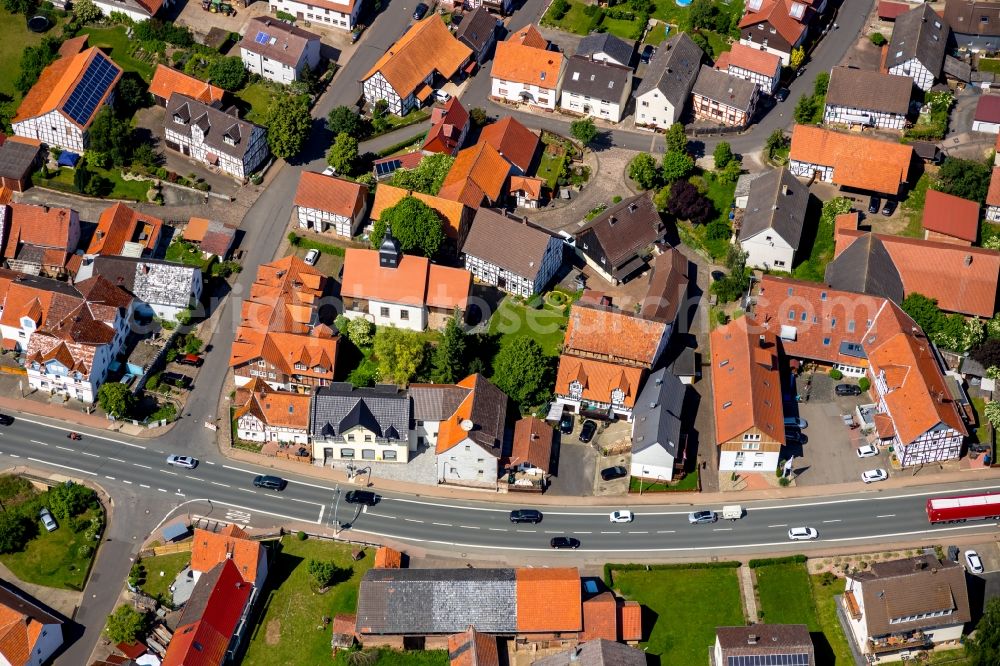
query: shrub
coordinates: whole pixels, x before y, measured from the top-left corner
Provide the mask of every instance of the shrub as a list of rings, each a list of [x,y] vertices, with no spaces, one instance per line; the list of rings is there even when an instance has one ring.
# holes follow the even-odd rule
[[[830,378],[834,380],[839,380],[843,378],[843,373],[839,370],[833,367],[829,373]]]
[[[83,544],[78,547],[77,552],[77,556],[82,559],[90,557],[94,550],[92,546],[85,544]]]
[[[859,388],[864,392],[867,392],[870,388],[870,381],[867,377],[863,377],[859,379],[858,384]]]
[[[791,481],[792,480],[787,477],[782,476],[784,477],[779,478],[779,485],[783,487],[786,487],[790,485]]]
[[[757,558],[749,560],[748,565],[749,568],[758,568],[773,565],[795,563],[805,563],[807,560],[807,556],[801,554],[772,558]]]
[[[879,32],[875,32],[870,35],[870,40],[875,46],[880,47],[886,44],[888,40],[886,38],[883,34]]]

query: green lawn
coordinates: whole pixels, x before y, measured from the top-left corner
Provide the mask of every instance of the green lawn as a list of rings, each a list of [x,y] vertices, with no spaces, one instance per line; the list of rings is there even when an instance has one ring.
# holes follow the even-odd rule
[[[669,492],[692,491],[698,490],[698,471],[696,470],[692,473],[688,473],[683,479],[671,483],[667,483],[663,481],[657,481],[641,480],[637,478],[630,478],[630,483],[629,492],[639,494],[653,492]]]
[[[59,526],[54,532],[46,532],[38,522],[39,535],[28,543],[24,551],[0,555],[0,560],[22,581],[44,586],[63,589],[82,590],[94,553],[82,558],[79,552],[80,546],[91,545],[95,551],[100,542],[92,539],[88,541],[85,536],[85,528],[79,532],[72,531],[66,521],[57,519]],[[92,509],[79,516],[77,520],[87,522],[100,511]]]
[[[996,73],[1000,73],[1000,59],[984,58],[980,56],[977,67],[980,71]]]
[[[619,572],[614,575],[615,587],[627,598],[637,601],[655,614],[656,622],[652,627],[643,627],[644,633],[648,632],[648,642],[640,643],[640,648],[659,657],[661,664],[705,664],[709,647],[714,643],[716,626],[743,626],[744,617],[736,568],[713,569],[677,569]]]
[[[14,84],[20,73],[19,64],[23,50],[28,46],[34,46],[40,43],[44,35],[33,33],[27,29],[25,17],[21,15],[13,15],[0,5],[0,62],[8,63],[0,71],[0,94],[9,95],[16,101],[20,99],[21,95],[15,88]],[[60,31],[55,27],[48,31],[47,35],[55,36]]]
[[[971,401],[976,413],[977,423],[979,424],[975,431],[978,441],[982,443],[987,443],[990,441],[988,423],[984,416],[985,400],[981,397],[972,397]]]
[[[843,210],[846,205],[841,197],[824,203],[823,211],[817,224],[815,234],[809,256],[793,269],[792,273],[794,278],[813,282],[822,282],[825,278],[826,265],[832,260],[835,249],[834,227],[836,215],[836,210]]]
[[[152,557],[143,559],[141,563],[145,570],[145,581],[138,586],[148,595],[168,603],[172,601],[172,596],[168,589],[176,577],[191,561],[191,552],[181,552]]]
[[[379,649],[365,652],[377,654],[377,661],[363,663],[371,663],[375,666],[448,666],[449,662],[447,650],[411,651],[400,652],[388,649]],[[348,657],[349,653],[341,650],[331,662],[336,666],[351,666],[351,662]]]
[[[708,187],[707,195],[712,202],[717,212],[716,220],[731,226],[729,219],[730,206],[734,201],[736,185],[722,182],[711,173],[705,173],[705,181]],[[704,245],[713,258],[720,259],[725,257],[729,247],[729,238],[711,239],[702,233]],[[699,230],[704,232],[707,226],[702,224]]]
[[[793,623],[806,624],[810,631],[818,631],[820,627],[809,586],[809,577],[804,563],[783,563],[759,567],[755,571],[761,607],[763,614],[762,621],[771,624],[784,624]]]
[[[121,176],[120,170],[114,168],[107,170],[88,165],[89,169],[110,180],[113,185],[112,191],[106,195],[106,198],[124,199],[134,201],[146,202],[149,189],[151,185],[149,181],[126,181]],[[36,172],[32,178],[34,184],[70,192],[77,193],[74,183],[74,169],[67,167],[63,167],[52,178],[44,179]]]
[[[638,19],[629,20],[615,19],[606,16],[601,23],[601,27],[606,32],[624,39],[635,40],[638,30],[643,27]]]
[[[516,301],[511,297],[506,297],[490,319],[489,332],[500,334],[503,338],[501,345],[517,337],[526,336],[533,338],[542,348],[546,355],[557,356],[564,337],[565,329],[568,318],[563,312],[564,306],[553,306],[546,303],[539,309],[528,308],[525,304]]]
[[[548,11],[542,20],[542,24],[547,24],[571,33],[585,36],[590,32],[592,17],[584,13],[585,4],[573,0],[569,0],[570,8],[560,21],[553,21]]]
[[[845,586],[845,579],[839,578],[831,584],[826,586],[822,585],[820,576],[809,576],[816,615],[820,630],[825,637],[828,645],[824,646],[816,644],[817,662],[828,664],[832,666],[853,666],[854,662],[848,643],[837,618],[835,595],[842,594]],[[766,616],[765,622],[773,621]],[[819,659],[822,654],[825,659]]]
[[[566,158],[565,155],[555,155],[547,151],[543,151],[535,176],[544,180],[550,190],[554,190],[558,184],[558,180],[564,162]]]
[[[907,227],[899,235],[917,238],[923,238],[922,218],[926,195],[930,182],[929,176],[925,173],[920,178],[917,183],[900,206],[900,212],[907,220]]]
[[[201,252],[196,246],[189,242],[181,240],[176,240],[168,246],[165,255],[166,260],[204,269],[207,263]]]
[[[88,45],[99,47],[106,51],[123,70],[135,72],[147,82],[151,80],[155,68],[154,64],[138,58],[133,55],[130,42],[126,34],[126,29],[122,26],[105,28],[87,27],[82,30],[81,34],[85,33],[89,34]]]
[[[246,103],[251,108],[245,113],[245,118],[251,122],[260,123],[266,116],[274,97],[272,90],[262,82],[249,84],[242,90],[236,93],[236,97]]]
[[[643,44],[651,44],[655,46],[658,45],[666,39],[667,33],[666,23],[658,22],[652,29],[647,32],[643,40]]]
[[[722,52],[727,51],[731,48],[731,41],[729,37],[709,30],[701,30],[702,34],[706,37],[710,48],[710,54],[713,59],[717,58]]]

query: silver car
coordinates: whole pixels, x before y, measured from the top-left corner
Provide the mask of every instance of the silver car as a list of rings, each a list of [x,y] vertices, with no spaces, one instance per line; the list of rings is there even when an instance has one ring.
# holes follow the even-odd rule
[[[40,512],[39,516],[44,526],[48,532],[54,532],[58,527],[58,525],[48,509],[44,506]]]
[[[818,538],[818,533],[816,529],[809,527],[794,527],[788,530],[788,538],[791,540],[812,540]]]
[[[166,460],[167,464],[188,469],[192,469],[196,468],[198,464],[198,460],[189,456],[169,455]]]

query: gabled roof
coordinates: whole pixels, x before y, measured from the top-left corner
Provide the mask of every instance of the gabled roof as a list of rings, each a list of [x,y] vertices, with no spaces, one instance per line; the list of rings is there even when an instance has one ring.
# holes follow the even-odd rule
[[[525,198],[536,200],[541,200],[543,189],[546,185],[546,181],[542,179],[533,177],[515,176],[511,175],[509,185],[509,190],[512,195],[520,192]]]
[[[923,228],[928,231],[932,231],[974,243],[978,237],[980,207],[979,203],[928,188],[926,195],[922,221]]]
[[[774,77],[776,72],[780,72],[781,60],[779,56],[766,51],[744,45],[738,42],[734,42],[729,51],[720,54],[719,58],[715,64],[715,69],[726,70],[730,66],[738,67],[742,69],[769,77]],[[721,66],[725,55],[725,66]]]
[[[646,653],[642,650],[609,640],[601,638],[582,643],[570,649],[535,660],[532,666],[643,666],[647,665]]]
[[[893,21],[904,13],[910,10],[911,6],[904,2],[895,2],[888,0],[879,0],[877,11],[879,19],[889,21]],[[954,2],[949,2],[947,4],[949,8]]]
[[[33,663],[33,654],[45,628],[64,623],[53,614],[23,597],[16,589],[5,583],[0,586],[0,656],[9,664],[26,664]],[[55,645],[52,650],[59,646]]]
[[[352,219],[365,205],[368,189],[365,185],[335,177],[307,171],[301,173],[293,204],[300,207],[324,211]]]
[[[630,65],[636,45],[630,40],[624,40],[608,32],[603,33],[592,33],[582,39],[578,44],[575,55],[590,58],[599,54],[604,54],[625,66]]]
[[[985,37],[1000,35],[1000,6],[995,2],[987,0],[946,0],[944,16],[949,25],[955,33],[965,35],[973,35]]]
[[[1000,96],[987,94],[979,96],[974,115],[974,121],[989,123],[994,124],[1000,123]]]
[[[403,255],[396,268],[380,267],[379,251],[351,248],[346,251],[343,271],[341,293],[343,297],[402,304],[419,307],[424,306],[439,308],[450,311],[456,308],[466,311],[471,290],[472,276],[467,270],[431,264],[427,258],[411,255]]]
[[[70,209],[17,203],[9,203],[7,209],[7,220],[9,224],[4,255],[8,259],[15,258],[22,244],[54,249],[67,253],[74,251],[77,247],[70,247],[76,212]]]
[[[689,260],[675,248],[670,248],[664,252],[656,256],[652,264],[647,291],[641,303],[641,308],[638,314],[643,319],[671,324],[675,322],[682,306],[685,302],[689,284]]]
[[[360,426],[372,432],[376,437],[384,440],[405,442],[412,427],[412,404],[409,396],[395,385],[380,385],[372,388],[354,387],[349,383],[337,382],[316,390],[313,398],[310,431],[314,437],[331,439],[342,435],[353,428]]]
[[[716,632],[717,641],[722,651],[723,661],[729,657],[804,654],[809,656],[808,664],[815,664],[815,651],[807,625],[791,624],[755,624],[751,626],[733,627],[717,627]]]
[[[750,188],[742,226],[739,233],[739,242],[745,242],[766,231],[773,231],[796,251],[801,241],[810,196],[807,188],[785,168],[770,171],[753,182]]]
[[[940,75],[946,53],[950,29],[946,21],[932,10],[929,4],[922,4],[896,17],[886,57],[885,67],[889,69],[915,58],[936,77]]]
[[[987,206],[1000,206],[1000,167],[994,166],[991,172],[991,178],[986,200]],[[998,143],[1000,143],[1000,135],[998,135]]]
[[[662,44],[649,63],[644,76],[634,95],[637,98],[655,89],[661,94],[678,110],[683,107],[699,73],[700,66],[705,54],[684,32],[678,32]]]
[[[310,394],[275,390],[258,377],[254,377],[248,384],[237,389],[233,405],[237,405],[234,416],[237,420],[246,414],[251,414],[268,427],[281,427],[307,431],[309,427]]]
[[[0,177],[19,181],[29,175],[37,161],[42,145],[36,140],[11,135],[0,146]],[[9,194],[0,197],[0,205],[10,203],[10,197],[13,193],[8,190]]]
[[[216,220],[210,220],[203,218],[191,217],[181,236],[186,240],[197,243],[202,252],[206,252],[221,257],[225,257],[234,244],[237,230],[233,225]]]
[[[247,23],[244,36],[238,45],[240,48],[292,67],[296,67],[304,56],[310,42],[319,42],[319,35],[279,20],[266,17],[254,17]]]
[[[511,32],[508,41],[538,49],[548,49],[549,43],[534,25],[529,24],[522,28]]]
[[[161,219],[144,214],[121,203],[116,203],[101,213],[97,227],[86,251],[87,254],[93,254],[141,256],[145,252],[152,253],[158,244],[163,223]]]
[[[667,332],[667,323],[649,320],[612,308],[593,307],[576,303],[571,308],[564,339],[564,353],[599,358],[609,361],[648,369],[655,363],[663,339]]]
[[[702,65],[695,83],[692,89],[692,94],[701,96],[724,105],[749,112],[757,93],[757,83],[712,68],[707,65]]]
[[[463,254],[481,259],[498,266],[515,274],[533,280],[541,268],[550,244],[554,237],[549,233],[531,225],[526,221],[512,218],[492,209],[480,208],[477,212],[461,250]]]
[[[495,37],[498,24],[501,20],[489,12],[486,6],[478,5],[472,12],[465,14],[458,28],[455,33],[455,37],[477,52],[481,52],[491,41]]]
[[[432,110],[431,119],[432,125],[425,138],[422,150],[426,152],[444,153],[450,155],[454,155],[460,147],[459,141],[462,137],[463,130],[467,129],[469,122],[469,115],[456,97],[451,97],[443,107],[436,107]]]
[[[532,46],[516,40],[516,33],[506,40],[497,44],[491,72],[491,77],[523,84],[534,85],[540,88],[555,90],[558,86],[563,65],[563,56],[559,52],[547,50],[546,46]]]
[[[158,63],[149,86],[149,92],[154,96],[167,100],[174,93],[180,93],[206,104],[213,104],[222,100],[224,94],[224,90],[174,69]]]
[[[576,230],[574,234],[579,248],[581,238],[590,231],[595,235],[607,256],[610,268],[615,269],[637,255],[642,249],[663,238],[665,231],[661,217],[652,201],[650,194],[646,192],[630,197],[612,205],[588,223]]]
[[[645,372],[644,368],[562,354],[560,358],[554,391],[557,395],[566,396],[573,395],[571,387],[579,382],[583,401],[611,404],[613,395],[617,390],[623,393],[622,407],[630,409],[634,406]]]
[[[466,208],[462,202],[441,197],[408,190],[381,182],[375,190],[375,196],[369,215],[372,220],[378,220],[386,209],[396,205],[405,197],[411,196],[419,200],[437,212],[441,218],[445,232],[450,238],[455,239],[459,237]]]
[[[480,142],[474,146],[464,149],[459,152],[438,193],[439,197],[460,202],[472,208],[478,208],[483,202],[484,198],[491,204],[499,200],[510,171],[510,165],[491,144]]]
[[[180,134],[192,135],[192,127],[198,125],[203,135],[202,143],[213,152],[234,157],[241,160],[246,153],[253,145],[252,139],[256,130],[263,131],[261,127],[197,100],[176,92],[168,98],[163,125]],[[176,123],[175,119],[183,120],[183,124]]]
[[[499,666],[499,659],[496,637],[488,634],[477,631],[473,625],[469,625],[466,631],[448,636],[448,654],[450,666]],[[479,8],[484,8],[481,4]]]
[[[765,22],[775,29],[787,43],[795,45],[807,28],[809,9],[805,3],[794,0],[758,0],[754,10],[754,3],[748,3],[747,10],[739,22],[739,29]],[[799,13],[798,18],[794,15],[794,11]]]
[[[512,448],[510,458],[510,466],[516,466],[524,463],[528,463],[547,472],[550,468],[552,460],[552,452],[555,436],[555,430],[544,421],[533,416],[522,417],[515,425]]]
[[[836,105],[851,108],[904,115],[908,113],[913,86],[913,81],[910,77],[898,76],[880,72],[844,67],[834,67],[831,72],[827,94],[825,100],[826,105]]]
[[[618,65],[605,61],[596,61],[580,56],[573,56],[567,60],[567,65],[562,84],[562,91],[577,94],[597,99],[616,102],[622,98],[623,92],[631,91],[632,70],[627,67]]]
[[[564,567],[540,568],[519,568],[515,570],[516,588],[517,632],[555,632],[578,631],[583,629],[580,574],[576,568]]]
[[[234,524],[229,524],[217,533],[195,527],[191,550],[191,569],[197,572],[205,573],[210,571],[222,562],[230,561],[234,564],[241,579],[253,585],[262,586],[264,581],[256,581],[260,559],[267,556],[260,543],[249,538],[249,534]]]
[[[806,163],[833,167],[832,182],[841,186],[893,195],[897,194],[901,184],[907,181],[913,155],[912,147],[906,145],[805,125],[795,125],[792,135],[789,159]]]
[[[661,368],[649,376],[645,382],[633,409],[632,436],[632,446],[633,462],[659,464],[670,466],[680,453],[680,442],[683,406],[686,393],[686,386],[666,368]]]
[[[838,246],[843,244],[847,246],[827,266],[824,279],[833,287],[843,291],[860,293],[887,298],[897,303],[902,302],[905,294],[902,280],[891,256],[879,237],[873,234],[856,235],[839,231],[837,237]]]
[[[84,263],[77,272],[76,280],[83,280],[93,276],[101,276],[138,299],[148,304],[185,308],[190,305],[191,295],[201,277],[200,268],[173,262],[143,258],[97,255],[88,263]]]
[[[467,377],[455,386],[469,391],[451,414],[441,421],[435,453],[442,454],[467,439],[472,440],[496,457],[500,456],[504,437],[508,397],[499,389],[480,374],[476,373]],[[466,429],[470,421],[472,425],[471,430]]]
[[[449,80],[469,58],[472,53],[471,49],[453,36],[443,21],[436,16],[431,16],[415,23],[384,54],[361,80],[368,80],[377,73],[381,74],[400,97],[404,98],[416,90],[434,72]]]
[[[502,157],[518,168],[524,173],[528,172],[540,141],[538,135],[530,130],[512,116],[505,117],[483,128],[480,134],[479,142],[488,144],[497,150]]]

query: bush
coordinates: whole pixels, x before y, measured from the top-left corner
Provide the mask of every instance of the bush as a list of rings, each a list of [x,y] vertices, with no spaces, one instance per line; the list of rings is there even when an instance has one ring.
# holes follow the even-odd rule
[[[867,392],[870,388],[870,384],[871,385],[870,381],[867,377],[863,377],[859,379],[858,384],[859,387],[863,392]]]
[[[799,554],[791,556],[786,556],[774,558],[767,558],[753,559],[749,560],[748,565],[749,568],[758,568],[773,565],[795,563],[805,563],[808,558],[804,555]]]
[[[839,370],[833,367],[829,373],[830,378],[834,380],[839,380],[843,378],[843,373]]]
[[[77,556],[82,559],[87,558],[91,556],[94,550],[92,546],[85,544],[81,544],[77,549]]]
[[[823,586],[828,586],[837,580],[837,576],[833,572],[829,571],[826,571],[819,575],[820,583]]]
[[[870,40],[875,46],[880,47],[886,44],[888,40],[886,38],[883,34],[879,32],[875,32],[870,35]]]
[[[299,541],[303,541],[307,540],[308,536],[304,531],[298,531],[296,535],[296,537]]]

